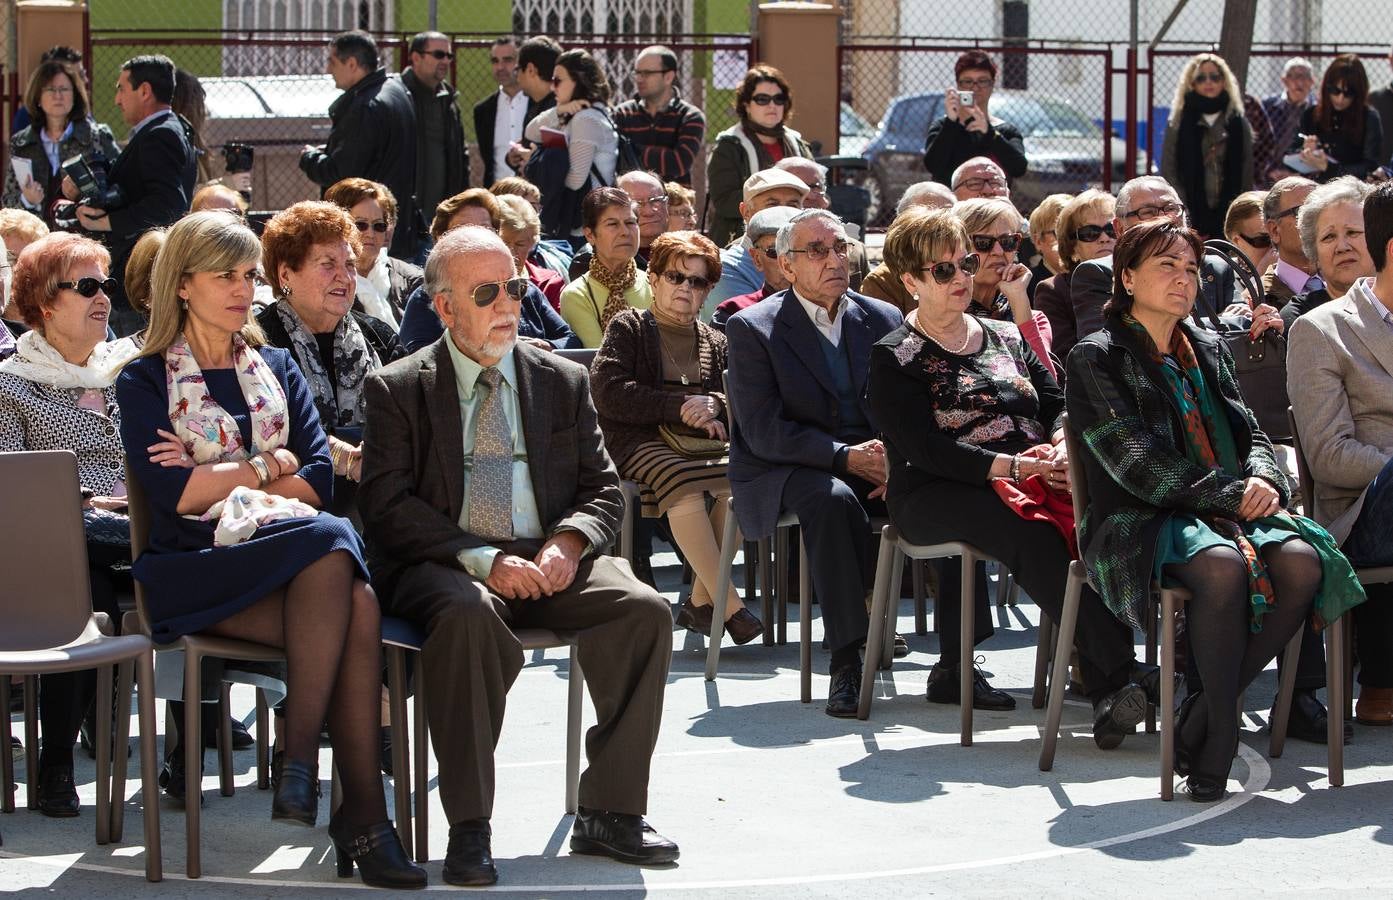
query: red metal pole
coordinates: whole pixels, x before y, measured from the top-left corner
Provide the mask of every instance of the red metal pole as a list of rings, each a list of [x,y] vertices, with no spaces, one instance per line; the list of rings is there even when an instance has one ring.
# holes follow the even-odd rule
[[[1126,53],[1127,62],[1126,89],[1126,119],[1125,136],[1127,157],[1124,166],[1124,171],[1129,179],[1136,176],[1135,166],[1139,135],[1139,120],[1137,108],[1137,54],[1135,48],[1128,46]],[[1150,144],[1148,140],[1148,172],[1150,160]],[[1149,108],[1150,94],[1148,89],[1148,110]]]
[[[1111,47],[1102,54],[1104,66],[1104,94],[1103,101],[1104,109],[1103,176],[1102,181],[1104,190],[1111,192],[1113,188],[1113,155],[1112,151],[1113,117],[1112,51]]]
[[[1146,68],[1147,78],[1146,105],[1146,114],[1148,134],[1146,144],[1146,153],[1147,171],[1149,175],[1154,162],[1154,155],[1155,149],[1152,137],[1155,133],[1155,129],[1151,120],[1154,113],[1154,78],[1156,62],[1154,53],[1148,47],[1147,54],[1148,59]]]

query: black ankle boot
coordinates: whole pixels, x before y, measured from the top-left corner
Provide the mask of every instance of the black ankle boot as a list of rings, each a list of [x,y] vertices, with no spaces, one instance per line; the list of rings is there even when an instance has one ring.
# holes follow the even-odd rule
[[[317,765],[286,760],[281,764],[273,798],[272,819],[293,821],[312,827],[316,824],[320,793]]]
[[[351,877],[356,862],[364,884],[375,887],[403,889],[423,888],[428,881],[425,870],[413,864],[404,851],[398,834],[391,821],[384,821],[351,834],[351,826],[344,820],[336,818],[329,823],[328,832],[335,845],[337,857],[337,874],[342,878]]]

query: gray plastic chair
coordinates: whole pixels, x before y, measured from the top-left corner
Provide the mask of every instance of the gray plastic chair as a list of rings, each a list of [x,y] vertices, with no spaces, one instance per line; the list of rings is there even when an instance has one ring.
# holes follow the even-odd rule
[[[111,716],[97,715],[96,842],[101,845],[122,840],[132,671],[139,686],[138,701],[146,873],[148,881],[161,881],[162,875],[155,737],[153,649],[149,639],[137,633],[111,637],[106,614],[93,614],[76,461],[72,451],[0,453],[0,483],[4,483],[10,515],[0,518],[0,571],[7,573],[0,600],[0,703],[3,707],[3,812],[14,812],[13,763],[10,747],[9,685],[11,674],[26,675],[26,712],[33,712],[34,676],[97,669],[97,703],[112,695],[112,666],[119,666],[115,771],[113,775]],[[26,745],[28,808],[37,808],[37,743],[31,724]]]

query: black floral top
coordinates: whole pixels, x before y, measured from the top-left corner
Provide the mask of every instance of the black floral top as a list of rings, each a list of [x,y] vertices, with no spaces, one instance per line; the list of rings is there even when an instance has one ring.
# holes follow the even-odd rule
[[[1064,409],[1064,396],[1058,385],[1012,323],[976,317],[983,330],[983,345],[976,353],[953,354],[906,324],[885,337],[873,348],[867,394],[876,425],[884,437],[892,467],[892,492],[894,487],[894,469],[907,467],[929,476],[985,485],[995,454],[1017,452],[1049,440]]]

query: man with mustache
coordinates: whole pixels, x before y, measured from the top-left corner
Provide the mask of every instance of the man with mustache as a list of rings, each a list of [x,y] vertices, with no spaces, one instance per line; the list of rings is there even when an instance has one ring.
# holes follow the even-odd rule
[[[656,743],[672,646],[671,609],[662,597],[636,580],[628,566],[603,552],[614,540],[624,505],[615,467],[605,452],[585,368],[517,340],[518,308],[526,287],[503,240],[487,228],[466,225],[445,234],[427,259],[424,283],[447,330],[439,341],[368,377],[363,476],[359,496],[374,580],[385,611],[418,622],[427,632],[420,675],[426,680],[427,714],[437,755],[442,806],[451,825],[443,875],[451,885],[482,886],[498,880],[491,853],[494,759],[509,688],[523,666],[523,653],[513,628],[538,627],[577,633],[576,649],[598,716],[585,742],[590,766],[581,776],[571,852],[599,854],[636,865],[674,862],[679,848],[644,823],[651,757]]]

